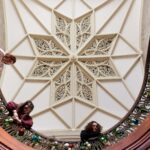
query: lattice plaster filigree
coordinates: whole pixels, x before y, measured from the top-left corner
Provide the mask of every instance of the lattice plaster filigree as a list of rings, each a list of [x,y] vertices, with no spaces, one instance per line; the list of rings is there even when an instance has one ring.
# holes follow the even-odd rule
[[[83,65],[84,64],[94,75],[94,76],[99,77],[112,77],[117,76],[117,75],[114,70],[112,66],[109,61],[110,60],[105,59],[107,60],[101,61],[103,60],[99,61],[89,61],[91,60],[85,61],[81,61]]]
[[[65,62],[66,64],[66,61],[49,61],[39,60],[35,66],[30,76],[33,77],[43,77],[41,78],[48,77],[52,77],[61,67]]]
[[[54,82],[55,88],[55,99],[56,101],[61,100],[70,96],[71,96],[71,66],[69,66],[65,71],[65,72],[58,77]]]
[[[91,27],[90,20],[90,16],[87,16],[83,18],[76,22],[76,47],[77,49],[81,47],[87,40],[90,36],[91,34]]]
[[[83,99],[91,101],[93,100],[93,94],[92,96],[93,91],[92,93],[93,89],[93,80],[78,67],[76,65],[76,71],[77,77],[76,75],[77,81],[76,80],[77,84],[77,88],[76,86],[77,90],[76,88],[77,94],[77,96],[82,98]]]
[[[61,50],[58,46],[58,44],[56,44],[53,40],[49,39],[51,40],[41,39],[34,39],[37,49],[40,54],[40,55],[44,55],[57,56],[66,56],[65,52]]]
[[[59,39],[65,47],[71,50],[74,48],[79,49],[86,43],[88,39],[92,34],[91,19],[91,14],[88,14],[77,19],[73,20],[58,14],[55,14],[56,22],[54,27],[56,36],[57,36],[56,40],[53,36],[40,37],[34,36],[33,38],[37,49],[39,53],[40,58],[34,66],[33,70],[30,76],[37,78],[35,79],[42,78],[46,79],[51,77],[54,84],[54,92],[55,92],[54,96],[55,101],[63,100],[67,98],[72,96],[76,96],[84,100],[93,101],[93,89],[96,89],[95,81],[97,78],[112,77],[117,76],[109,60],[109,55],[111,55],[110,50],[111,45],[115,35],[102,35],[104,36],[97,35],[93,37],[91,41],[78,55],[71,52],[70,51],[68,55],[68,50],[62,47],[57,40]],[[67,63],[66,58],[67,56],[69,61],[68,63],[69,67],[65,68],[65,70],[61,70],[61,66]],[[59,70],[60,70],[59,74],[55,78],[54,75]],[[91,78],[92,74],[96,77]],[[72,80],[71,80],[74,75],[76,77]],[[76,73],[76,75],[72,74]]]
[[[112,41],[113,41],[113,38],[103,38],[101,39],[96,39],[91,43],[89,47],[85,48],[87,49],[83,51],[80,55],[82,56],[97,55],[105,55],[109,54]]]
[[[56,31],[56,36],[61,40],[64,45],[65,43],[65,47],[66,46],[70,49],[71,49],[70,38],[70,32],[71,22],[67,20],[62,17],[58,16],[56,16],[56,27],[55,25]]]

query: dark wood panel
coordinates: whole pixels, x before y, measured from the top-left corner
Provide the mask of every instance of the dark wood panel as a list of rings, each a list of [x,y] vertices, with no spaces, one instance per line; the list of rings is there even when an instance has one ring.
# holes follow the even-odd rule
[[[7,132],[0,127],[0,150],[34,150],[34,149],[29,147],[18,141],[7,133]]]
[[[147,116],[147,117],[139,127],[132,133],[127,137],[123,139],[116,144],[114,144],[114,145],[107,148],[106,150],[147,150],[148,147],[149,149],[150,143],[150,115]]]

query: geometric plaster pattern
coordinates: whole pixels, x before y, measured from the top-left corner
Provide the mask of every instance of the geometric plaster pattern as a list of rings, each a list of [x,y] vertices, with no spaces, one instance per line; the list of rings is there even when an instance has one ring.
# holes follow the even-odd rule
[[[92,120],[96,120],[103,126],[104,130],[107,130],[117,123],[130,109],[134,103],[138,93],[139,92],[133,89],[130,81],[132,80],[134,84],[141,83],[143,75],[141,69],[142,62],[141,51],[139,47],[132,42],[133,38],[127,37],[126,25],[130,20],[130,14],[134,14],[134,7],[138,4],[132,0],[111,1],[107,0],[103,2],[96,2],[92,3],[88,0],[76,1],[72,0],[62,1],[56,0],[52,6],[51,2],[38,0],[36,1],[13,0],[13,1],[5,1],[6,17],[9,22],[7,28],[11,29],[8,33],[8,44],[7,42],[8,51],[15,55],[18,59],[16,64],[11,67],[15,75],[16,81],[11,81],[19,84],[14,84],[13,91],[8,98],[18,102],[28,99],[32,100],[35,105],[35,109],[32,115],[34,120],[34,128],[40,131],[44,130],[55,131],[77,130],[83,128],[88,121]],[[13,24],[10,20],[10,16],[14,14],[14,18],[18,22],[17,27],[20,32],[15,34],[11,33]],[[40,119],[45,117],[55,118],[52,123],[50,120],[45,120],[45,124],[47,123],[44,128],[40,127]],[[5,87],[8,81],[4,78],[2,87],[4,95],[7,91]],[[139,78],[130,76],[139,72]],[[11,11],[9,15],[7,6],[11,6]],[[7,75],[7,67],[6,69],[5,76],[9,77],[10,72]],[[19,61],[21,61],[25,67],[20,66]],[[105,9],[109,12],[107,16],[104,11]],[[79,5],[84,9],[78,10]],[[71,7],[65,9],[70,3]],[[114,28],[108,28],[113,25]],[[44,100],[41,100],[42,94]],[[55,128],[55,123],[58,126]],[[110,122],[108,126],[108,119]],[[26,95],[22,93],[28,93]],[[119,114],[117,110],[121,112]]]

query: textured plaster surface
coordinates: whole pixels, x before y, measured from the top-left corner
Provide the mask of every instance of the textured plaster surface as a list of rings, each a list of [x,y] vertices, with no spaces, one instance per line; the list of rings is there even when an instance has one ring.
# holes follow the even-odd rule
[[[0,0],[0,48],[5,49],[5,45],[4,38],[5,40],[4,33],[5,35],[4,30],[5,32],[4,27],[4,19],[3,8],[3,4],[2,0]]]
[[[143,12],[142,17],[142,21],[141,36],[141,47],[144,52],[143,54],[144,60],[145,63],[147,52],[149,39],[150,37],[150,0],[144,0]]]
[[[150,0],[144,0],[143,10],[142,19],[141,35],[141,48],[143,51],[143,55],[144,61],[145,63],[147,52],[148,43],[150,36]],[[5,32],[4,28],[5,30],[4,25],[5,27],[4,20],[3,5],[3,0],[0,0],[0,48],[5,49]]]

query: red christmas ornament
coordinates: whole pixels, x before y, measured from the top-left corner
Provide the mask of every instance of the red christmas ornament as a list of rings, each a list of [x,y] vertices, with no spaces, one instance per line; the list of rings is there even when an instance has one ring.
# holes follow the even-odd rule
[[[69,148],[72,148],[73,146],[74,145],[70,143],[69,146]]]
[[[21,136],[23,136],[25,131],[25,128],[21,127],[19,127],[18,131],[18,135]]]

